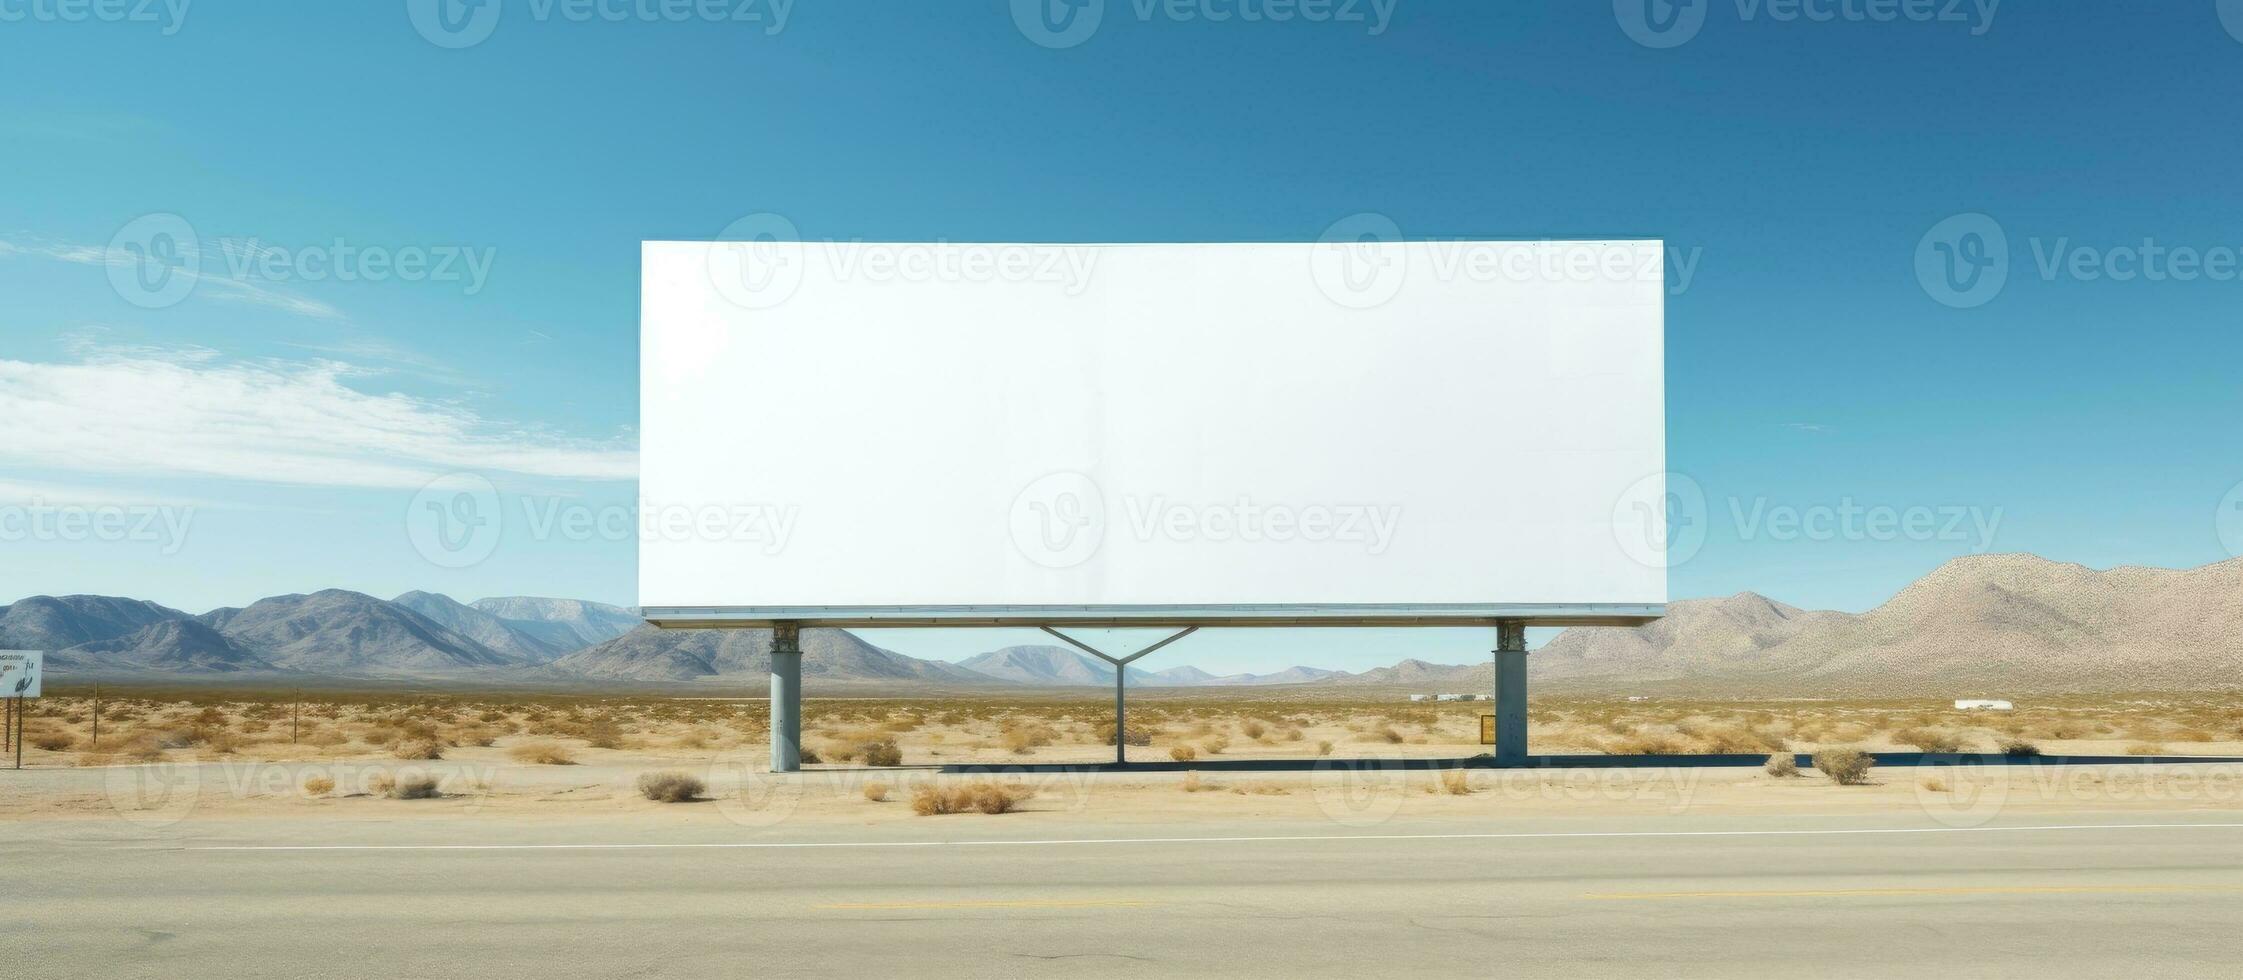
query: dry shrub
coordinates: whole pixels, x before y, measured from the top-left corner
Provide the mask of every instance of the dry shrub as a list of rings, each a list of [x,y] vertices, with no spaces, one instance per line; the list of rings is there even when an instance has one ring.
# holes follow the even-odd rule
[[[1694,746],[1677,736],[1659,732],[1636,732],[1604,740],[1600,746],[1607,755],[1655,755],[1688,754]]]
[[[621,747],[623,735],[621,728],[613,720],[601,718],[584,723],[579,730],[579,734],[591,748],[614,749]]]
[[[1241,725],[1240,730],[1246,738],[1258,740],[1262,739],[1268,729],[1261,721],[1249,719]]]
[[[1330,740],[1319,740],[1317,750],[1317,756],[1322,757],[1327,756],[1332,752],[1334,745]]]
[[[2126,754],[2138,756],[2157,756],[2166,754],[2166,747],[2158,743],[2145,741],[2129,744],[2125,750]]]
[[[1936,776],[1923,777],[1919,785],[1925,790],[1931,792],[1947,792],[1950,788],[1944,780]]]
[[[1867,783],[1869,774],[1875,763],[1873,759],[1866,753],[1854,748],[1839,747],[1822,749],[1814,753],[1811,759],[1814,768],[1835,783],[1841,785],[1862,785]]]
[[[641,795],[652,801],[663,803],[677,803],[691,801],[703,795],[707,786],[699,779],[679,771],[660,771],[641,774],[637,780],[637,788]]]
[[[1790,752],[1779,752],[1770,755],[1764,769],[1768,775],[1779,778],[1795,777],[1800,775],[1795,754]]]
[[[1403,736],[1391,726],[1382,725],[1371,729],[1359,735],[1356,740],[1370,742],[1381,742],[1391,744],[1401,744],[1404,740]]]
[[[1230,740],[1226,737],[1218,735],[1209,738],[1201,743],[1199,749],[1209,755],[1220,755],[1230,746]]]
[[[34,747],[45,751],[56,752],[68,750],[76,744],[76,739],[68,733],[52,732],[33,733],[27,737],[28,743]]]
[[[1450,769],[1443,771],[1440,777],[1440,787],[1445,794],[1458,796],[1467,795],[1473,792],[1467,771],[1460,769]]]
[[[901,766],[903,759],[901,750],[891,738],[865,743],[858,748],[857,752],[866,766],[885,767]]]
[[[1191,745],[1175,745],[1170,750],[1171,759],[1180,763],[1188,763],[1196,760],[1198,751]]]
[[[302,785],[303,792],[308,796],[323,796],[333,791],[335,784],[334,779],[324,776],[314,776],[305,780]]]
[[[514,746],[508,750],[508,755],[517,762],[539,765],[574,765],[575,760],[567,748],[553,742],[537,741]]]
[[[1008,720],[1000,728],[1000,739],[1003,745],[1014,754],[1030,754],[1035,748],[1051,744],[1057,735],[1049,726],[1032,722],[1025,723]]]
[[[1013,811],[1020,803],[1034,796],[1034,791],[1024,786],[1003,784],[987,781],[944,786],[938,785],[921,786],[915,793],[912,805],[915,813],[922,816],[961,813],[973,811],[994,815]]]
[[[1717,725],[1702,728],[1695,733],[1700,743],[1699,751],[1714,754],[1741,754],[1746,755],[1781,750],[1787,747],[1783,738],[1768,732],[1737,725]]]
[[[1180,785],[1182,791],[1188,793],[1194,793],[1220,790],[1220,786],[1204,783],[1198,773],[1192,772],[1186,774]]]
[[[1237,795],[1290,795],[1290,790],[1282,784],[1264,781],[1232,787],[1230,791]]]
[[[391,747],[391,754],[400,759],[409,760],[437,760],[443,758],[442,744],[434,739],[419,738],[402,740]]]
[[[2006,738],[1999,742],[1999,749],[2003,755],[2014,758],[2038,757],[2042,754],[2037,744],[2022,738]]]
[[[1124,740],[1127,745],[1138,746],[1146,746],[1152,743],[1154,733],[1149,729],[1136,724],[1129,724],[1126,728]],[[1110,720],[1098,725],[1097,731],[1100,744],[1113,745],[1115,737],[1114,725]]]
[[[865,799],[876,803],[886,801],[890,789],[885,784],[876,782],[865,785],[862,792]]]
[[[1964,752],[1966,746],[1962,737],[1957,733],[1931,729],[1911,728],[1893,733],[1892,740],[1895,744],[1912,746],[1926,753],[1948,754]]]
[[[372,795],[401,800],[435,798],[441,796],[438,780],[434,776],[422,775],[400,776],[386,772],[375,774],[366,781],[367,791]]]

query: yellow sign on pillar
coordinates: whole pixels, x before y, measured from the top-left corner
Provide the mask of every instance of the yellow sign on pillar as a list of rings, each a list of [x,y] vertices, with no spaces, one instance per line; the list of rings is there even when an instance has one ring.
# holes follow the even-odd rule
[[[1484,745],[1496,745],[1496,715],[1481,715],[1480,720],[1480,742]]]

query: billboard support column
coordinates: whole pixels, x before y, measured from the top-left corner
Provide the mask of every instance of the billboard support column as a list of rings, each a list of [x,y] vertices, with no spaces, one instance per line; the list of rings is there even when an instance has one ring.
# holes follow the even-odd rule
[[[1197,631],[1197,626],[1186,627],[1164,639],[1125,657],[1115,658],[1049,626],[1039,627],[1045,632],[1113,666],[1115,670],[1115,711],[1114,734],[1116,766],[1126,766],[1126,701],[1125,688],[1126,670],[1129,664]]]
[[[800,771],[801,707],[801,652],[799,626],[790,622],[774,625],[771,652],[771,680],[769,706],[771,769],[779,774]]]
[[[1497,623],[1497,642],[1494,654],[1494,693],[1496,704],[1496,738],[1495,757],[1498,765],[1523,765],[1528,758],[1527,677],[1527,648],[1524,622],[1519,620],[1502,620]]]

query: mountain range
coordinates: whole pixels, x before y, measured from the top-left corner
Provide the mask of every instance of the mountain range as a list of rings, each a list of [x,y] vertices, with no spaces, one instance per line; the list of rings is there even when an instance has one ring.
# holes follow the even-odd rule
[[[1671,602],[1665,618],[1639,628],[1569,628],[1533,654],[1529,664],[1537,691],[1735,694],[1984,694],[2127,690],[2231,690],[2243,686],[2243,558],[2186,571],[2127,567],[2101,571],[2026,555],[1991,555],[1952,560],[1868,612],[1807,611],[1753,593]],[[582,600],[505,597],[466,603],[419,590],[388,599],[328,589],[194,615],[137,598],[37,595],[0,608],[0,648],[43,649],[59,677],[314,677],[590,684],[759,683],[770,662],[768,630],[655,630],[627,609]],[[1110,686],[1112,667],[1079,651],[1053,645],[1011,646],[951,663],[909,657],[842,630],[806,630],[804,676],[815,683],[1006,687]],[[1298,667],[1271,674],[1215,675],[1192,666],[1128,670],[1131,687],[1358,686],[1449,693],[1483,692],[1492,680],[1487,662],[1453,665],[1407,659],[1358,673]]]

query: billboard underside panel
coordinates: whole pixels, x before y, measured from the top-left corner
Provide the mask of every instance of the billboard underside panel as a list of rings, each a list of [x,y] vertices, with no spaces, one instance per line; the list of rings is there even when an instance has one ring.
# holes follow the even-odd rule
[[[1656,616],[1666,600],[1662,252],[1658,242],[1027,245],[649,242],[644,249],[640,604],[662,625],[1082,624],[1381,625],[1494,622],[1635,622]]]

